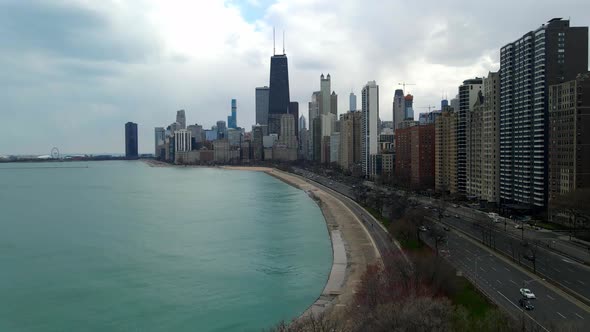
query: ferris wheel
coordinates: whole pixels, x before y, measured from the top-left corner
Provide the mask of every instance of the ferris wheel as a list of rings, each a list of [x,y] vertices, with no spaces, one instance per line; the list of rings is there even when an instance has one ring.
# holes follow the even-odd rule
[[[57,147],[53,147],[51,150],[51,154],[50,154],[52,159],[59,159],[60,155],[59,150]]]

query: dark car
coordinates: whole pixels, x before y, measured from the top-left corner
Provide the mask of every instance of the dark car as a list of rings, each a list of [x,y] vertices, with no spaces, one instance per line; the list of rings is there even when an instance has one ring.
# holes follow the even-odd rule
[[[526,309],[527,310],[532,310],[534,309],[534,305],[532,304],[530,300],[522,298],[519,301],[520,306]]]
[[[446,226],[443,226],[443,229],[446,231],[450,231],[450,228]]]

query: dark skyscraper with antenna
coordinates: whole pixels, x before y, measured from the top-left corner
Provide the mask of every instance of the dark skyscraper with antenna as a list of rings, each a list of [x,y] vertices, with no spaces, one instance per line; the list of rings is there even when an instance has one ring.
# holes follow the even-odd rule
[[[290,96],[289,92],[288,61],[284,47],[284,35],[283,37],[283,54],[278,55],[274,53],[271,59],[269,93],[269,110],[268,127],[269,133],[280,133],[280,121],[281,115],[289,113]],[[273,44],[274,42],[274,29],[273,31]],[[274,44],[273,46],[273,54],[274,52]]]

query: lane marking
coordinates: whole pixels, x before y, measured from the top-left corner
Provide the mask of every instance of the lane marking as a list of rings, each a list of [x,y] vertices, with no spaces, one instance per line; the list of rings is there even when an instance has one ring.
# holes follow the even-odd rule
[[[506,299],[506,300],[520,311],[521,311],[540,327],[545,331],[547,332],[551,332],[532,317],[527,313],[523,311],[522,310],[520,307],[515,304],[507,297],[502,293],[499,291],[497,291],[500,295]]]
[[[559,273],[561,273],[561,271],[556,268],[552,268]]]
[[[509,273],[510,271],[511,270],[505,267],[503,268],[508,271]]]
[[[565,319],[567,319],[564,315],[559,312],[555,312]]]
[[[484,272],[487,272],[481,267],[480,266],[480,270]]]
[[[510,279],[509,281],[516,285],[519,285],[517,283]]]
[[[551,299],[552,300],[556,300],[554,298],[547,294],[547,297]]]
[[[503,283],[499,280],[495,280],[500,284],[501,284]]]
[[[467,253],[472,254],[472,252],[467,249],[464,249]]]
[[[579,280],[576,281],[583,285],[585,285],[585,283]]]
[[[576,313],[573,313],[581,319],[584,320],[584,317],[583,317]]]
[[[466,257],[464,258],[471,262],[472,260],[468,257]]]
[[[492,270],[496,271],[498,270],[493,267],[491,267]]]

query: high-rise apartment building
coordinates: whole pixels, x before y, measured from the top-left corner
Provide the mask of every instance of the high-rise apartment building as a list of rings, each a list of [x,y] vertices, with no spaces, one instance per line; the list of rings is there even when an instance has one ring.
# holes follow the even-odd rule
[[[548,86],[574,79],[577,74],[588,70],[588,27],[570,27],[570,21],[555,18],[535,30],[527,33],[517,40],[502,47],[500,53],[500,198],[502,204],[516,204],[532,208],[541,208],[546,205],[548,188],[547,173],[547,146]]]
[[[175,146],[175,151],[177,156],[179,152],[187,152],[192,150],[192,146],[191,133],[189,130],[185,129],[180,129],[174,132]]]
[[[483,123],[483,118],[484,98],[481,89],[474,105],[472,105],[466,115],[466,194],[471,197],[481,197],[482,176],[487,176],[487,174],[482,174],[482,145]]]
[[[186,129],[186,119],[185,110],[178,110],[177,113],[176,117],[176,121],[179,125],[179,128],[177,129]]]
[[[127,159],[138,159],[138,127],[136,123],[130,122],[125,123],[125,155]]]
[[[294,120],[295,136],[297,138],[299,134],[299,106],[298,102],[293,102],[293,101],[289,103],[289,114],[292,115]]]
[[[480,78],[471,79],[465,80],[461,86],[459,86],[459,108],[457,112],[458,121],[456,139],[457,137],[457,188],[459,193],[466,194],[467,172],[467,144],[466,140],[467,128],[467,118],[468,114],[475,104],[482,89],[482,79]]]
[[[321,115],[320,111],[321,97],[321,91],[315,91],[312,95],[311,100],[308,105],[309,131],[309,135],[308,139],[309,147],[308,149],[309,153],[309,160],[320,161],[321,159]]]
[[[255,110],[256,124],[268,126],[269,102],[269,87],[265,86],[263,87],[257,87],[255,90]]]
[[[224,121],[218,121],[216,122],[217,134],[217,139],[222,139],[227,138],[227,129],[226,122]]]
[[[264,136],[263,131],[263,127],[260,125],[256,125],[252,127],[252,147],[253,153],[252,158],[256,161],[260,161],[264,160],[263,151],[263,138]]]
[[[554,206],[556,201],[574,190],[590,187],[590,73],[579,74],[575,80],[549,86],[549,159],[549,206]]]
[[[337,95],[333,90],[332,93],[330,96],[330,113],[333,114],[337,119],[338,113],[337,115],[338,111]]]
[[[228,118],[227,125],[228,123],[228,128],[236,129],[237,127],[237,103],[236,99],[232,99],[231,102],[231,114]]]
[[[362,88],[362,120],[361,129],[362,133],[361,146],[361,156],[362,170],[366,177],[369,175],[369,159],[371,154],[378,154],[378,145],[379,127],[378,123],[379,119],[379,87],[375,81],[370,81]]]
[[[481,191],[481,199],[493,203],[499,203],[500,175],[500,148],[499,144],[500,130],[500,78],[498,72],[490,72],[487,77],[483,79],[483,101],[484,101],[482,113],[482,153],[481,168],[482,172]]]
[[[408,94],[404,97],[405,109],[405,120],[414,120],[413,100],[413,95],[409,94]]]
[[[280,121],[282,114],[287,114],[288,112],[290,100],[288,68],[288,60],[286,54],[274,55],[271,57],[271,61],[269,89],[269,106],[268,129],[269,133],[280,134]]]
[[[422,126],[414,126],[406,128],[398,128],[395,133],[395,145],[396,149],[395,172],[396,176],[400,182],[408,184],[414,189],[429,189],[434,187],[435,183],[435,125],[426,125]]]
[[[453,194],[457,192],[457,142],[456,138],[457,128],[457,114],[451,106],[443,108],[441,116],[436,119],[435,124],[435,191],[448,193]]]
[[[321,95],[320,106],[320,113],[323,115],[330,113],[331,109],[331,78],[329,73],[325,78],[321,73],[320,80],[320,91]]]
[[[362,117],[362,112],[358,111],[353,111],[341,114],[340,121],[340,141],[341,139],[340,145],[339,164],[345,169],[349,169],[354,165],[360,163],[361,159],[361,143],[362,135],[361,131]]]

